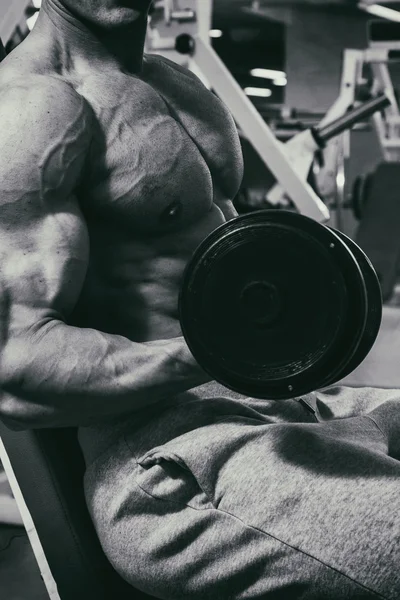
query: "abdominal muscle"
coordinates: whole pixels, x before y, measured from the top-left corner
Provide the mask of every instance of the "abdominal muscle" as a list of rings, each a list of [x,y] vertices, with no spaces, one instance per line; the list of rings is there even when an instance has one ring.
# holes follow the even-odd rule
[[[91,260],[84,288],[71,323],[83,327],[91,327],[104,332],[121,335],[137,342],[144,342],[169,339],[181,336],[178,309],[178,300],[184,271],[189,260],[200,243],[217,227],[236,214],[230,202],[221,203],[222,210],[215,203],[196,224],[180,229],[176,227],[172,233],[149,235],[143,239],[138,239],[136,234],[130,237],[119,228],[111,228],[109,223],[94,226],[89,223],[89,231],[91,235]]]

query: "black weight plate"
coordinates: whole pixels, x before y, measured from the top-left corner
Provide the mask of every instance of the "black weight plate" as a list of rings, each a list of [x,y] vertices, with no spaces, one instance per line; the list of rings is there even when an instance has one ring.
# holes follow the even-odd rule
[[[372,181],[373,173],[368,173],[363,175],[359,175],[354,182],[353,186],[352,195],[352,203],[353,213],[356,220],[361,221],[362,218],[365,212],[365,207],[367,203]]]
[[[333,380],[327,385],[332,385],[350,374],[362,363],[369,353],[374,345],[380,329],[382,318],[383,303],[381,287],[377,274],[370,260],[361,248],[350,238],[343,233],[335,230],[336,234],[347,244],[355,257],[360,267],[366,285],[368,305],[367,312],[367,319],[365,329],[356,352],[343,371]]]
[[[352,197],[352,207],[354,216],[356,220],[360,221],[362,217],[363,201],[363,193],[365,181],[363,175],[359,175],[355,180],[353,185],[352,194],[351,199]]]
[[[345,243],[330,229],[296,213],[279,210],[267,210],[240,216],[220,226],[197,249],[184,274],[179,303],[182,332],[194,357],[210,376],[224,385],[243,394],[259,398],[282,399],[301,395],[319,388],[341,371],[353,356],[365,327],[367,306],[366,289],[359,265]]]

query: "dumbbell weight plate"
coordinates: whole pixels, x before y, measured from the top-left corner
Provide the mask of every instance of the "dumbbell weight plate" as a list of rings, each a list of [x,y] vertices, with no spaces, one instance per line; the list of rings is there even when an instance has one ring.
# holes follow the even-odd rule
[[[194,357],[210,376],[227,387],[246,395],[260,398],[283,399],[301,395],[322,387],[345,369],[358,347],[365,328],[367,311],[366,286],[358,263],[348,247],[335,232],[302,215],[280,210],[265,210],[241,216],[220,226],[197,249],[184,274],[179,303],[182,332]]]
[[[380,329],[382,318],[382,308],[383,304],[381,288],[377,274],[370,260],[361,248],[350,238],[343,233],[335,230],[335,232],[348,246],[358,262],[360,268],[366,285],[368,305],[366,325],[358,347],[353,357],[348,363],[343,371],[336,376],[328,385],[331,385],[346,377],[354,371],[364,360],[368,355],[374,345]]]
[[[373,174],[367,173],[368,174],[359,175],[354,182],[353,186],[352,195],[352,200],[351,200],[354,217],[359,221],[361,221],[364,214],[372,181]]]

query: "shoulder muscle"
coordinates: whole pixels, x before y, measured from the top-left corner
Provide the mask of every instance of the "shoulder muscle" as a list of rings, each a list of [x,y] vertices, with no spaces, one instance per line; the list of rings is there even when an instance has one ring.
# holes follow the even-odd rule
[[[4,191],[9,196],[14,192],[16,200],[20,195],[17,190],[35,191],[43,200],[54,192],[69,194],[76,182],[88,151],[91,135],[91,111],[85,100],[69,85],[59,80],[36,75],[26,80],[16,80],[4,90],[0,91],[0,112],[3,124],[0,130],[0,186],[4,200]],[[12,190],[14,185],[18,185],[18,189]]]
[[[146,58],[158,65],[165,69],[172,69],[176,74],[180,74],[188,78],[194,82],[205,88],[203,83],[198,76],[189,69],[163,56],[159,55],[146,55]]]

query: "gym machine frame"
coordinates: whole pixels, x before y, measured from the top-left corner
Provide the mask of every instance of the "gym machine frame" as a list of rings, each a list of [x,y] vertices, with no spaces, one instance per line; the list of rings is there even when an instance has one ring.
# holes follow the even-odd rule
[[[17,25],[26,21],[25,12],[26,9],[29,4],[29,0],[13,0],[4,4],[5,9],[3,8],[0,13],[0,39],[6,43],[11,37]]]
[[[368,48],[364,50],[348,49],[344,50],[342,75],[339,97],[328,114],[327,118],[334,118],[356,102],[358,89],[367,83],[363,76],[364,66],[369,64],[373,80],[370,90],[372,94],[384,93],[390,99],[390,105],[380,112],[373,115],[372,120],[383,161],[388,162],[398,162],[400,158],[400,111],[389,70],[389,62],[400,61],[400,41],[392,41],[378,42],[370,40]],[[338,206],[346,206],[345,189],[346,178],[345,173],[345,163],[350,157],[350,131],[344,131],[342,135],[331,143],[326,149],[324,155],[325,166],[318,181],[318,187],[323,198],[336,197]]]

